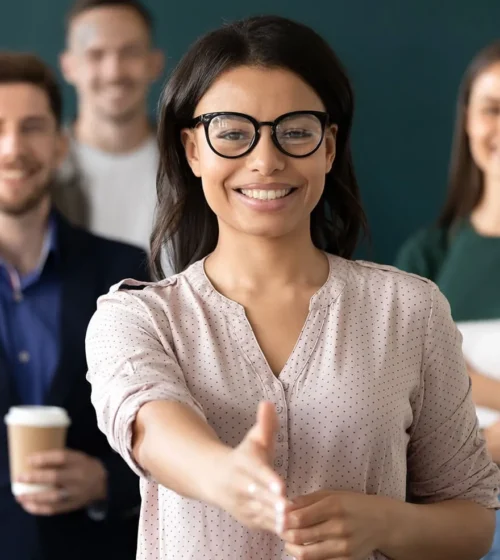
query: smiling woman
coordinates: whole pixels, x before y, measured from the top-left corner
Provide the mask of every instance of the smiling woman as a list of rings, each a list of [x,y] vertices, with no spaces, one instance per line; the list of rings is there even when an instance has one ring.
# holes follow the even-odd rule
[[[182,144],[192,138],[199,142],[203,134],[197,128],[204,128],[207,144],[200,144],[204,159],[213,158],[214,166],[228,170],[240,166],[241,159],[232,164],[217,156],[240,158],[249,155],[245,162],[254,161],[270,141],[282,155],[277,158],[291,163],[299,169],[308,167],[320,174],[307,189],[303,189],[296,198],[300,198],[320,185],[319,199],[311,206],[311,232],[316,246],[342,256],[350,257],[366,224],[351,158],[350,137],[353,107],[353,91],[340,63],[321,37],[300,29],[318,55],[306,62],[302,47],[292,43],[283,48],[285,30],[274,29],[276,35],[256,26],[251,44],[242,44],[236,29],[226,28],[224,36],[230,56],[214,39],[220,31],[200,39],[175,70],[163,94],[159,131],[160,152],[164,155],[160,163],[159,184],[169,184],[170,188],[159,188],[159,215],[152,243],[152,255],[156,274],[161,277],[161,256],[163,243],[172,244],[175,270],[180,271],[214,249],[217,242],[220,224],[200,188],[201,178],[191,171],[187,160],[177,156]],[[234,126],[236,117],[239,137],[247,136],[242,146],[228,148],[228,138],[217,138],[221,127]],[[255,90],[264,93],[268,99],[265,115],[260,99],[254,95]],[[299,132],[303,135],[300,150],[295,137],[293,149],[289,136]],[[188,79],[196,81],[196,91],[187,92]],[[234,176],[227,179],[227,185],[247,179]],[[204,124],[195,129],[196,134],[188,133],[197,122]],[[290,180],[291,171],[287,170],[281,177]],[[304,135],[308,135],[314,146],[305,143]],[[204,151],[208,144],[216,154]],[[322,72],[325,67],[331,68],[331,73]],[[323,168],[316,165],[322,158]],[[305,159],[301,163],[296,156],[301,156]],[[295,177],[301,183],[305,177]]]
[[[196,178],[203,178],[204,204],[218,219],[207,239],[221,237],[227,229],[275,238],[298,233],[298,228],[302,229],[307,237],[312,226],[318,244],[331,237],[324,205],[328,190],[324,189],[325,178],[332,167],[335,155],[336,124],[330,123],[323,103],[314,90],[294,73],[289,70],[242,65],[225,71],[207,90],[195,109],[196,116],[181,133],[187,160]],[[262,84],[274,84],[267,94],[266,104],[262,104],[254,94]],[[311,214],[321,200],[317,212],[324,221],[323,227]],[[191,261],[193,256],[176,254],[175,259]],[[339,190],[339,200],[343,194],[333,183],[328,196]],[[337,160],[341,167],[342,147]],[[284,99],[282,91],[293,92]],[[360,207],[358,221],[364,219]],[[225,107],[227,112],[212,112]],[[170,215],[173,207],[164,207]],[[349,235],[357,237],[357,231],[353,230]]]
[[[154,268],[161,277],[161,251],[171,245],[177,275],[149,285],[127,279],[101,300],[87,332],[88,377],[101,430],[142,480],[143,505],[138,559],[199,560],[237,558],[241,560],[347,560],[408,560],[477,559],[490,545],[500,477],[479,434],[457,331],[444,298],[432,283],[387,267],[349,260],[365,223],[349,148],[354,95],[344,69],[327,43],[307,26],[270,15],[236,22],[206,35],[191,48],[172,75],[162,96],[159,132],[161,162],[158,178],[159,209],[153,244]]]

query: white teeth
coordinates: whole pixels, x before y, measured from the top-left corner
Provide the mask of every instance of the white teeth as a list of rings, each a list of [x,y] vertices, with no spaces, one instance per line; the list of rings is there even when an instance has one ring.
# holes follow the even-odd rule
[[[290,193],[292,189],[288,188],[289,189],[273,190],[269,190],[247,189],[241,189],[241,193],[248,197],[263,200],[272,200],[284,197]]]
[[[0,173],[0,179],[11,180],[19,180],[25,178],[28,174],[28,172],[24,170],[1,170]]]

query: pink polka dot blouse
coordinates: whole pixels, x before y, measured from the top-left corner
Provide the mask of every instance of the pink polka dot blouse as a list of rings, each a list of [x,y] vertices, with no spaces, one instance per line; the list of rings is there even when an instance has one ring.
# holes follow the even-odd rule
[[[309,315],[296,345],[279,377],[274,376],[256,341],[242,306],[217,292],[205,274],[203,260],[196,263],[182,273],[148,286],[127,279],[101,298],[87,334],[88,377],[99,424],[111,444],[141,478],[142,506],[137,560],[290,560],[280,539],[272,534],[248,530],[225,512],[195,500],[182,497],[148,478],[131,455],[131,426],[139,408],[148,401],[164,399],[184,403],[200,413],[228,446],[237,446],[254,422],[259,401],[273,401],[280,421],[274,468],[285,480],[289,497],[326,489],[362,492],[422,503],[459,498],[496,508],[500,482],[498,470],[491,460],[479,431],[462,354],[460,336],[451,318],[448,303],[432,282],[388,267],[362,262],[353,262],[329,255],[330,273],[325,285],[311,298]],[[385,558],[377,552],[369,560]]]

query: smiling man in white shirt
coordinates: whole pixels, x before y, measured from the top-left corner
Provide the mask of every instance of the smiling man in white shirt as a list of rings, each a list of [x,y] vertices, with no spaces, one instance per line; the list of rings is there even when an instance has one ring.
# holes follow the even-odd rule
[[[66,48],[60,57],[63,76],[75,88],[77,96],[77,116],[68,129],[70,137],[70,154],[61,168],[59,186],[55,196],[56,203],[64,214],[73,222],[87,227],[97,234],[147,248],[153,225],[154,210],[156,202],[156,178],[158,155],[154,126],[147,114],[147,96],[151,85],[160,75],[163,68],[163,54],[153,47],[152,37],[153,25],[151,15],[141,3],[134,0],[77,0],[68,14]]]

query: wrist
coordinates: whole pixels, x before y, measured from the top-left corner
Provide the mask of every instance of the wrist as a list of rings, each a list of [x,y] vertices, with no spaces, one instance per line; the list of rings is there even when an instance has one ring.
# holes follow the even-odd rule
[[[227,476],[225,472],[224,465],[233,449],[221,443],[217,442],[212,445],[210,450],[205,456],[200,474],[197,483],[197,493],[200,500],[218,507],[222,507],[222,498],[225,493],[223,489],[224,485],[227,484]]]
[[[403,544],[408,541],[409,531],[418,531],[418,505],[400,501],[388,498],[384,498],[384,504],[381,509],[382,513],[382,524],[378,546],[378,550],[387,556],[391,557],[391,553],[395,551],[401,550]]]

